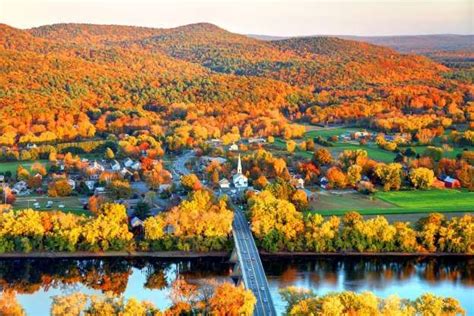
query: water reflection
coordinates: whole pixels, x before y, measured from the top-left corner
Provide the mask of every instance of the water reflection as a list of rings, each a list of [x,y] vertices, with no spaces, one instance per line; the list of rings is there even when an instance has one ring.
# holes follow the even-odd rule
[[[199,284],[210,279],[229,280],[231,265],[226,258],[218,259],[165,260],[149,259],[116,259],[94,259],[74,260],[70,259],[0,260],[0,291],[10,289],[17,291],[20,295],[20,301],[27,310],[28,314],[48,314],[52,296],[80,291],[86,293],[99,293],[109,292],[152,302],[162,309],[170,305],[168,296],[170,285],[179,275],[191,283]],[[369,290],[382,297],[395,293],[406,298],[414,298],[427,291],[444,296],[451,296],[460,300],[468,315],[474,315],[474,258],[444,258],[318,257],[301,259],[264,258],[263,263],[268,276],[273,299],[277,309],[281,313],[285,310],[285,305],[278,293],[278,289],[292,285],[310,288],[319,294],[335,291],[351,290],[359,292]]]
[[[111,292],[118,295],[125,292],[131,275],[134,270],[141,271],[145,276],[144,288],[151,289],[165,289],[179,275],[191,282],[209,278],[228,275],[230,266],[225,259],[206,260],[161,261],[140,259],[136,260],[118,259],[92,259],[82,260],[60,259],[21,259],[17,260],[0,260],[0,289],[4,290],[8,289],[13,290],[20,294],[31,294],[41,290],[46,291],[53,289],[69,288],[75,284],[79,284],[88,288],[104,292]]]
[[[358,291],[358,285],[363,283],[364,288],[368,286],[375,289],[383,289],[391,282],[401,282],[415,278],[430,284],[434,284],[446,281],[453,284],[458,284],[474,288],[474,258],[405,258],[393,257],[389,258],[373,257],[319,257],[319,258],[287,260],[285,264],[273,259],[264,260],[265,269],[270,278],[277,277],[282,286],[288,286],[293,284],[305,275],[311,287],[316,287],[321,284],[331,284],[336,285],[343,281],[347,290]]]

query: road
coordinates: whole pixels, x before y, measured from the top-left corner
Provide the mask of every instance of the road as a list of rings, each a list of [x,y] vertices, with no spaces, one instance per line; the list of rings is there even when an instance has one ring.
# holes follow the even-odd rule
[[[257,299],[257,302],[255,306],[254,315],[276,315],[264,269],[254,240],[249,226],[242,211],[238,208],[234,206],[234,214],[233,231],[234,241],[242,273],[242,277],[246,288],[251,290]]]
[[[186,164],[189,160],[195,156],[195,152],[191,150],[191,151],[186,152],[174,160],[172,169],[173,177],[175,180],[180,181],[180,179],[182,175],[186,175],[190,173],[191,172],[187,169]]]

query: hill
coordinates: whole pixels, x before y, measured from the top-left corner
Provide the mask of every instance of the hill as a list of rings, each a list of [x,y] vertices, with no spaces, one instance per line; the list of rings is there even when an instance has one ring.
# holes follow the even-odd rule
[[[400,124],[385,123],[388,119],[403,118],[402,122],[415,126],[412,121],[428,115],[431,119],[422,124],[436,124],[436,118],[445,115],[461,122],[471,118],[469,104],[472,98],[472,87],[446,67],[421,56],[400,54],[390,48],[331,37],[294,38],[275,41],[264,41],[232,33],[207,22],[167,29],[161,29],[111,25],[59,24],[24,30],[0,25],[0,132],[0,144],[72,140],[108,134],[151,132],[165,140],[171,148],[177,148],[222,135],[275,135],[296,136],[302,132],[293,122],[327,123],[346,121],[365,121],[373,125],[401,129]]]
[[[348,39],[375,44],[378,45],[390,47],[400,52],[421,54],[444,51],[474,51],[474,35],[464,35],[443,34],[439,35],[426,35],[404,36],[371,36],[367,37],[361,36],[337,36],[341,38]]]

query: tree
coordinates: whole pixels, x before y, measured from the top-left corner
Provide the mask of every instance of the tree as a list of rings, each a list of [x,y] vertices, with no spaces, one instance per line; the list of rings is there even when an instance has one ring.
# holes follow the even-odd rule
[[[29,171],[22,166],[23,165],[18,165],[16,175],[18,180],[24,180],[24,181],[28,179],[30,175]]]
[[[418,168],[415,168],[410,171],[410,175],[409,175],[412,185],[416,188],[422,189],[424,190],[432,186],[433,183],[435,179],[434,173],[432,170],[422,167]]]
[[[398,163],[392,163],[388,164],[380,163],[375,167],[375,173],[378,178],[381,182],[385,191],[388,191],[392,189],[399,190],[401,186],[401,177],[402,165]]]
[[[88,209],[93,213],[98,214],[98,212],[102,205],[106,203],[107,201],[107,199],[102,195],[92,195],[88,200]]]
[[[62,197],[69,196],[72,192],[72,188],[66,179],[60,179],[50,183],[48,187],[48,195],[52,197]]]
[[[144,174],[145,180],[149,186],[152,190],[157,190],[160,186],[161,184],[165,184],[171,182],[171,178],[172,178],[171,174],[165,169],[164,168],[161,162],[157,162],[155,161],[152,165],[151,169],[144,170]]]
[[[143,220],[150,216],[150,205],[147,203],[143,201],[139,201],[141,202],[138,202],[135,208],[134,215],[142,220]]]
[[[348,168],[347,173],[347,179],[349,184],[353,186],[355,186],[361,179],[362,167],[358,165],[352,165]]]
[[[288,153],[293,153],[295,151],[296,147],[296,142],[292,140],[288,140],[286,143],[286,149]]]
[[[32,171],[37,173],[44,177],[47,173],[47,171],[44,165],[39,162],[34,162],[31,168]]]
[[[195,174],[191,173],[192,174],[185,175],[181,177],[181,184],[185,190],[186,189],[188,191],[196,191],[201,189],[202,185],[198,178]]]
[[[126,199],[132,196],[132,190],[129,182],[125,180],[114,180],[108,184],[107,188],[112,199],[118,200],[119,199]]]
[[[261,190],[265,188],[269,183],[268,179],[263,175],[261,175],[255,180],[253,184],[256,189],[260,189]]]
[[[25,316],[26,314],[24,310],[20,304],[18,302],[16,298],[15,292],[9,290],[5,290],[0,293],[0,315],[11,316]]]
[[[330,152],[325,148],[320,148],[316,150],[313,157],[314,162],[318,165],[327,165],[331,163],[332,161],[332,156]]]
[[[63,296],[54,296],[51,306],[51,316],[60,316],[64,315],[79,316],[86,306],[87,300],[87,295],[82,293],[72,293],[74,294]]]
[[[347,178],[343,171],[339,168],[335,166],[329,168],[326,174],[326,177],[328,181],[331,188],[345,188],[347,184]]]
[[[111,160],[115,158],[115,155],[112,149],[108,147],[107,146],[105,153],[105,157],[107,160]]]
[[[219,184],[219,171],[216,169],[214,169],[212,173],[211,180],[211,181],[214,186],[218,186]]]
[[[296,239],[303,231],[302,213],[298,212],[293,204],[286,200],[276,198],[270,191],[265,190],[249,199],[249,207],[252,231],[258,239],[263,248],[270,251],[282,250],[285,249],[290,250],[296,247]],[[281,210],[285,210],[283,213]]]
[[[235,286],[226,282],[217,287],[214,294],[210,300],[210,310],[212,315],[252,315],[256,303],[256,299],[252,292],[243,288],[242,286]]]
[[[304,190],[298,189],[293,194],[291,198],[291,202],[295,205],[298,210],[303,210],[307,209],[308,205],[308,198],[306,193]]]

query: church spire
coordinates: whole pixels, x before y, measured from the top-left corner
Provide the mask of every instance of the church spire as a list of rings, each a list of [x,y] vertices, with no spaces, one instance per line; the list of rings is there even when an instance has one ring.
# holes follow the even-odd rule
[[[238,159],[237,174],[242,174],[242,169],[241,160],[240,153]]]

